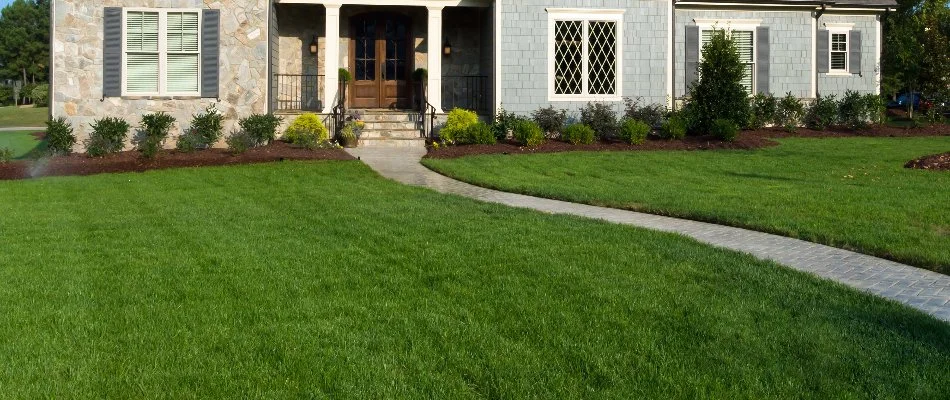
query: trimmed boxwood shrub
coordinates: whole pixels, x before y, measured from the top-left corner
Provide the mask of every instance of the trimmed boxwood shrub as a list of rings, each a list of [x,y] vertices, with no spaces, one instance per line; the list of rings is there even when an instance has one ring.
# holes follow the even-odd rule
[[[568,126],[564,131],[562,135],[562,139],[574,145],[585,144],[585,145],[593,143],[596,135],[593,129],[586,125],[580,123],[576,123]]]
[[[687,128],[687,124],[685,118],[680,115],[672,115],[662,124],[660,132],[660,137],[672,140],[678,140],[682,139],[686,136]]]
[[[627,119],[622,122],[620,132],[620,139],[628,143],[636,145],[643,144],[651,131],[651,127],[646,122],[634,119]]]
[[[619,129],[616,112],[608,105],[600,103],[588,103],[581,111],[581,122],[586,125],[592,128],[602,140],[609,140],[616,137]]]
[[[838,119],[840,123],[851,129],[863,129],[868,127],[868,117],[867,104],[861,95],[854,91],[848,90],[838,104]]]
[[[482,122],[478,122],[471,125],[464,131],[463,137],[458,139],[460,144],[496,144],[496,139],[490,125]]]
[[[802,124],[802,120],[804,116],[805,109],[800,99],[788,92],[778,103],[775,119],[775,124],[781,126],[789,132],[794,132]]]
[[[774,122],[777,106],[777,99],[771,94],[758,93],[751,99],[750,110],[750,117],[748,123],[748,127],[752,129],[760,129]]]
[[[444,143],[455,144],[460,138],[464,138],[465,133],[470,126],[478,123],[478,119],[477,114],[473,111],[460,108],[456,108],[448,113],[445,126],[439,132],[439,137]]]
[[[304,113],[295,119],[293,123],[287,128],[284,134],[284,139],[290,143],[299,144],[306,144],[312,142],[325,142],[329,140],[329,132],[318,115],[313,113]]]
[[[47,149],[52,154],[68,154],[72,152],[72,149],[78,140],[74,134],[74,130],[70,123],[63,117],[49,120],[46,123],[47,128],[46,133]]]
[[[535,122],[528,120],[524,120],[515,125],[513,133],[515,140],[519,142],[522,145],[531,147],[540,145],[544,142],[545,136],[543,131]]]
[[[667,109],[665,105],[657,104],[653,104],[641,105],[642,99],[638,97],[636,100],[627,98],[625,102],[624,120],[638,120],[644,122],[651,128],[659,127],[667,113]]]
[[[819,130],[825,130],[836,121],[838,114],[838,106],[834,95],[828,96],[821,96],[820,93],[807,109],[805,120],[805,126],[810,129]]]
[[[191,123],[191,129],[179,136],[177,144],[177,150],[184,152],[188,152],[200,149],[209,148],[219,141],[223,134],[223,117],[212,104],[206,109],[204,113],[194,114]]]
[[[131,127],[129,123],[120,118],[114,117],[106,117],[95,121],[91,124],[92,132],[89,138],[85,142],[88,155],[92,157],[99,157],[104,155],[118,152],[123,149]]]
[[[561,136],[563,130],[567,119],[567,110],[558,110],[551,106],[547,108],[541,108],[532,113],[532,118],[537,125],[546,133],[548,138],[555,139]]]
[[[136,148],[147,158],[154,158],[163,146],[166,139],[172,126],[177,120],[173,117],[162,112],[143,115],[141,123],[139,135],[134,140]]]
[[[717,138],[724,141],[734,141],[738,135],[739,128],[734,121],[726,119],[716,119],[713,123],[710,133]]]
[[[260,146],[268,144],[275,139],[277,130],[283,119],[272,114],[252,114],[252,115],[239,120],[239,125],[242,131],[248,135],[254,147]]]

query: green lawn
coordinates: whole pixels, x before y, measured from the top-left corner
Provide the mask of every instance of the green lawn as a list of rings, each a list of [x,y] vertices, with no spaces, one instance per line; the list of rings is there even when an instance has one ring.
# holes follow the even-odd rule
[[[450,176],[479,185],[540,196],[716,222],[762,230],[864,252],[950,273],[950,173],[904,169],[904,163],[919,156],[950,151],[950,137],[925,137],[921,138],[873,138],[783,139],[780,146],[752,151],[645,152],[571,153],[554,154],[477,156],[450,160],[426,159],[425,165]]]
[[[34,152],[42,151],[45,147],[45,141],[39,140],[32,135],[33,131],[27,131],[5,132],[0,131],[0,148],[6,148],[12,150],[14,158],[23,158]]]
[[[347,162],[303,162],[0,182],[0,398],[294,397],[371,398],[937,398],[950,391],[950,325],[899,305],[743,255],[705,246],[682,237],[577,218],[542,214],[448,196],[383,180],[357,161]]]
[[[25,108],[8,106],[6,107],[0,107],[0,128],[15,127],[43,127],[48,118],[48,108],[44,107],[31,107]]]

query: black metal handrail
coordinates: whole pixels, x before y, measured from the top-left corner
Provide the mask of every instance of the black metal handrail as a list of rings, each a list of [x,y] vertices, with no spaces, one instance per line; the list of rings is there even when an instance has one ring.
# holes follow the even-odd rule
[[[456,108],[462,108],[478,112],[483,114],[490,111],[488,90],[489,86],[489,81],[488,76],[482,75],[447,75],[442,78],[443,109],[448,110]]]
[[[337,138],[345,123],[346,115],[346,82],[341,81],[340,84],[338,100],[337,104],[331,109],[331,122],[333,126],[330,130],[333,134],[335,138]]]
[[[321,91],[324,80],[324,75],[314,74],[277,74],[276,101],[276,111],[318,111],[322,109]]]
[[[435,140],[434,131],[436,119],[436,114],[437,108],[428,101],[427,92],[427,84],[424,82],[419,82],[420,86],[421,97],[419,113],[419,126],[422,137],[429,140]]]

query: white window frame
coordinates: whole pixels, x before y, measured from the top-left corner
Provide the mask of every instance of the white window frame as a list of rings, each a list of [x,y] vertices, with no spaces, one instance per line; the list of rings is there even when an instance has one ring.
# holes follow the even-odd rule
[[[849,72],[850,64],[850,58],[851,46],[850,33],[855,24],[853,23],[825,23],[825,27],[828,32],[828,75],[848,76],[852,74]],[[833,52],[833,34],[844,34],[846,38],[846,44],[844,69],[833,69],[832,62],[831,56]]]
[[[703,34],[704,31],[723,30],[728,34],[734,31],[747,31],[752,33],[752,58],[751,63],[752,69],[751,86],[749,95],[754,96],[757,92],[756,84],[757,79],[756,75],[757,71],[757,49],[758,40],[757,29],[762,23],[762,19],[693,19],[699,29],[698,51],[700,64],[702,62]]]
[[[201,63],[202,55],[201,51],[203,15],[202,9],[196,8],[146,8],[131,7],[123,8],[122,19],[122,97],[150,96],[183,97],[201,97]],[[129,92],[127,88],[128,66],[127,16],[131,12],[159,13],[158,44],[159,65],[158,72],[159,83],[157,92]],[[167,87],[168,53],[168,13],[194,13],[198,15],[198,51],[197,92],[168,92]]]
[[[623,44],[624,40],[623,31],[623,20],[625,9],[580,9],[548,8],[548,35],[547,42],[548,55],[547,59],[548,65],[548,101],[554,102],[561,101],[584,101],[619,102],[623,100]],[[588,31],[590,22],[602,22],[615,22],[616,30],[616,53],[615,90],[614,94],[589,94],[588,51],[589,42]],[[582,41],[582,94],[556,94],[555,35],[555,24],[559,21],[582,21]]]

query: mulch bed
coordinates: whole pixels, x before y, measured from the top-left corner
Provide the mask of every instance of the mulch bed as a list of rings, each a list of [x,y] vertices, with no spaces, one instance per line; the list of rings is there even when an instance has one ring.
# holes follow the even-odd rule
[[[310,150],[292,146],[283,142],[276,141],[266,146],[250,149],[241,155],[233,155],[225,149],[211,149],[187,153],[183,153],[172,150],[162,151],[154,160],[142,159],[140,152],[128,151],[99,158],[91,158],[83,154],[73,154],[65,156],[58,156],[42,159],[17,161],[0,165],[0,180],[24,179],[46,176],[90,175],[102,173],[133,172],[184,167],[218,166],[296,160],[353,160],[352,156],[340,149],[330,149]]]
[[[950,171],[950,152],[932,155],[913,160],[904,165],[906,168],[930,170],[941,170]]]
[[[436,149],[430,147],[426,158],[449,159],[473,155],[494,154],[517,154],[552,153],[574,151],[639,151],[662,150],[718,150],[731,149],[748,150],[779,145],[773,138],[801,137],[814,138],[866,137],[910,137],[933,136],[950,136],[950,125],[937,125],[931,127],[911,129],[885,126],[875,126],[865,130],[856,131],[845,128],[836,128],[820,131],[801,128],[792,133],[780,128],[767,128],[751,131],[743,131],[734,142],[725,142],[710,136],[688,136],[682,140],[667,140],[651,136],[643,145],[633,145],[618,141],[606,142],[602,141],[589,145],[572,145],[565,142],[550,140],[539,146],[533,147],[525,147],[511,141],[490,145],[468,145],[443,147]]]

